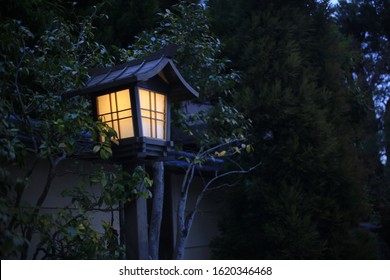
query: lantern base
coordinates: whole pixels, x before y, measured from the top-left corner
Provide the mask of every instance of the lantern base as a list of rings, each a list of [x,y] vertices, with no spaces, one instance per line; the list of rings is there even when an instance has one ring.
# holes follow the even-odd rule
[[[162,159],[167,157],[168,152],[173,146],[173,141],[168,141],[164,140],[145,137],[132,137],[132,138],[119,139],[119,145],[113,147],[113,156],[114,160],[122,162],[137,159]]]

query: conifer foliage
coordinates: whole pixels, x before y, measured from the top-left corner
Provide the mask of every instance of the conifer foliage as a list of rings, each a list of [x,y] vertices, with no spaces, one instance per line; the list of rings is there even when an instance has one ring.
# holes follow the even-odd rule
[[[390,192],[389,188],[390,176],[390,104],[389,100],[390,86],[390,1],[386,0],[354,0],[352,1],[340,1],[337,10],[337,22],[342,33],[348,36],[359,54],[359,62],[354,67],[354,77],[358,88],[371,102],[371,117],[366,124],[367,143],[365,147],[365,160],[371,171],[370,178],[370,189],[381,224],[380,236],[390,245]],[[387,250],[382,250],[384,256]]]
[[[348,76],[351,56],[331,20],[328,4],[314,1],[231,1],[211,0],[209,4],[216,32],[226,44],[227,55],[231,55],[237,67],[242,73],[243,79],[236,102],[253,122],[255,149],[255,156],[263,163],[254,176],[243,178],[242,186],[228,195],[228,212],[220,227],[222,235],[214,243],[216,258],[246,259],[263,258],[272,259],[375,258],[375,241],[371,234],[358,228],[359,223],[368,217],[370,210],[365,190],[366,185],[365,170],[360,159],[361,127],[364,116],[364,108],[359,101],[360,96],[353,92]]]

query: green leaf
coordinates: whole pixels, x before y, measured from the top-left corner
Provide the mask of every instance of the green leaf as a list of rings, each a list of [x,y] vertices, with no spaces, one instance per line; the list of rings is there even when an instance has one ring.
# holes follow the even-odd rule
[[[95,145],[93,149],[93,152],[96,153],[100,151],[101,149],[101,145]]]
[[[59,146],[59,148],[65,148],[68,146],[64,143],[60,143]]]
[[[111,147],[105,146],[104,144],[103,149],[109,153],[111,155],[112,155],[112,151]]]
[[[78,232],[77,228],[75,227],[69,227],[66,229],[68,236],[69,234],[71,238],[73,238],[77,236]]]
[[[99,153],[101,158],[105,160],[109,159],[111,155],[109,152],[103,149],[101,149]]]
[[[241,154],[241,152],[239,148],[235,146],[231,148],[233,149],[233,150],[238,153]]]

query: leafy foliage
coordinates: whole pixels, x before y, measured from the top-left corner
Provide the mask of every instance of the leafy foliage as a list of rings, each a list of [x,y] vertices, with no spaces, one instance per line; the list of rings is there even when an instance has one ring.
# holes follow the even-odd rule
[[[40,241],[35,257],[42,253],[41,259],[123,259],[125,256],[125,250],[124,246],[119,244],[119,234],[113,226],[114,222],[114,212],[119,210],[124,204],[135,200],[140,197],[149,198],[151,194],[149,190],[153,182],[149,178],[145,171],[140,167],[135,168],[132,174],[125,172],[118,166],[116,172],[110,172],[102,168],[90,176],[88,184],[81,184],[71,189],[65,190],[62,195],[71,198],[72,204],[65,208],[58,211],[58,213],[45,214],[40,217],[38,224],[41,236]],[[96,228],[96,224],[93,224],[93,217],[98,212],[103,212],[111,215],[110,222],[102,221],[102,229]]]
[[[72,23],[50,12],[44,15],[50,18],[50,23],[41,33],[33,34],[22,21],[6,17],[2,18],[0,41],[0,85],[2,96],[0,103],[0,181],[1,237],[0,241],[2,258],[26,258],[34,232],[38,230],[41,235],[40,252],[44,252],[45,258],[112,258],[119,257],[121,253],[116,248],[112,248],[114,240],[112,225],[103,225],[103,234],[91,226],[90,218],[86,213],[92,210],[80,202],[88,201],[86,193],[78,192],[80,196],[74,197],[78,213],[73,217],[69,207],[55,215],[42,214],[41,209],[51,188],[53,181],[57,176],[59,164],[68,158],[92,149],[103,159],[108,159],[112,155],[111,142],[116,142],[116,132],[104,123],[93,120],[89,102],[80,96],[71,99],[63,98],[65,92],[83,86],[88,76],[87,69],[95,66],[110,65],[114,60],[105,47],[94,40],[94,28],[91,22],[98,17],[95,9],[90,17],[79,17]],[[102,172],[99,180],[104,187],[102,202],[95,206],[118,204],[124,199],[132,199],[138,195],[149,196],[148,191],[132,189],[136,184],[144,174],[138,170],[134,174],[122,173],[114,174]],[[30,179],[40,161],[48,162],[47,176],[42,181],[42,191],[38,194],[36,202],[26,203],[24,195],[30,184]],[[15,169],[20,171],[20,177],[14,178]],[[126,178],[129,182],[125,187],[123,182]],[[151,184],[149,179],[145,186]],[[75,190],[71,195],[77,195]]]
[[[160,18],[158,27],[150,31],[143,31],[137,38],[137,42],[130,46],[131,51],[129,55],[135,58],[138,58],[154,52],[170,44],[178,44],[178,48],[174,60],[180,68],[180,72],[189,83],[191,85],[201,92],[201,100],[209,100],[217,97],[216,93],[222,93],[229,94],[232,87],[238,80],[239,76],[237,72],[233,71],[228,68],[230,61],[221,56],[221,43],[210,30],[209,23],[202,5],[194,3],[194,1],[182,0],[163,13],[158,14]]]
[[[245,139],[250,126],[250,120],[246,119],[229,101],[232,97],[234,85],[239,81],[239,73],[229,68],[230,61],[222,55],[222,47],[218,38],[211,32],[204,8],[201,4],[186,0],[182,0],[163,13],[159,14],[161,20],[158,27],[150,31],[144,31],[137,38],[137,42],[132,45],[127,53],[130,57],[138,58],[154,52],[170,44],[179,45],[174,60],[179,67],[180,72],[190,84],[200,91],[200,97],[201,109],[191,115],[182,107],[176,109],[173,113],[174,123],[191,135],[196,135],[193,141],[199,141],[199,145],[204,148],[233,139]]]

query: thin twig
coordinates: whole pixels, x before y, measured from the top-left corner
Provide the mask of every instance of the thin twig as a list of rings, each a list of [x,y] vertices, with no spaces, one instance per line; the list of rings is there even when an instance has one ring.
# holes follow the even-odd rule
[[[202,200],[204,195],[209,191],[209,188],[215,181],[227,176],[235,174],[245,174],[250,172],[257,168],[257,167],[261,165],[261,162],[257,164],[246,170],[235,170],[224,173],[213,178],[206,184],[202,191],[198,196],[196,202],[194,206],[193,215],[195,215],[198,210],[200,204]]]

